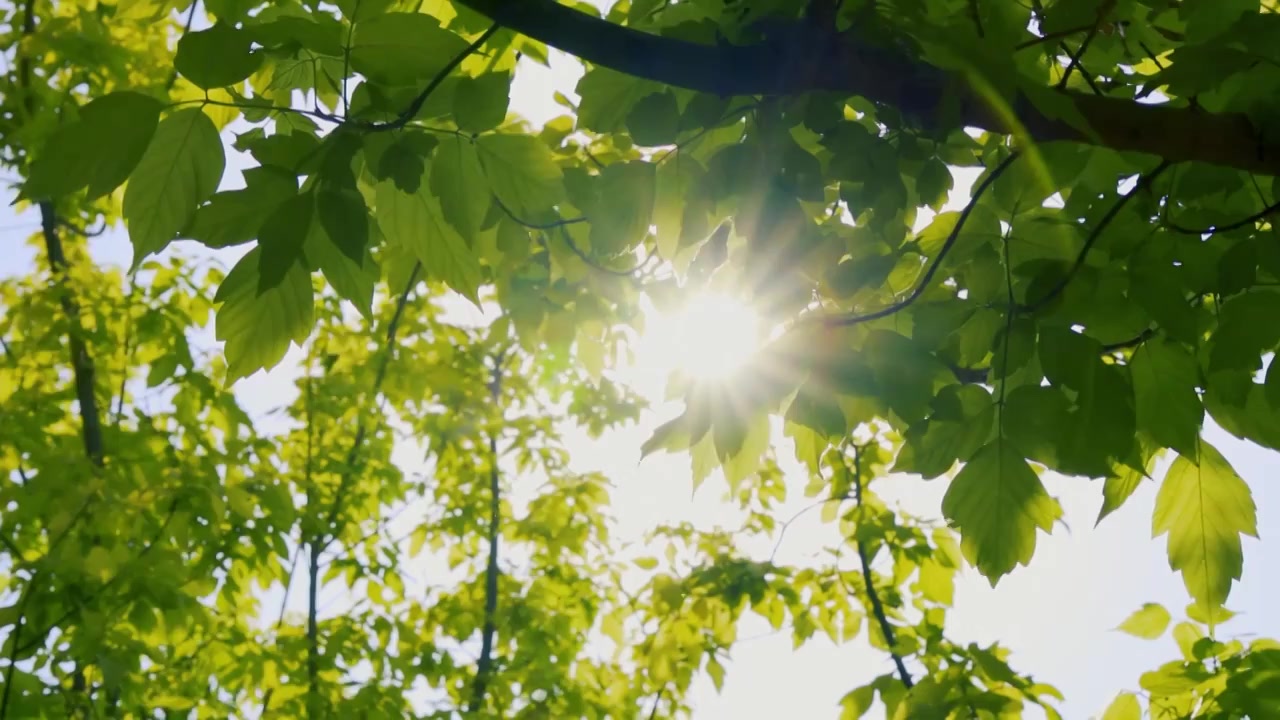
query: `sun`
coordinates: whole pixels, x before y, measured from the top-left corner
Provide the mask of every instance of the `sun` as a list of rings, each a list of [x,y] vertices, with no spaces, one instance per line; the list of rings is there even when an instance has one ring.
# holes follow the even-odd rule
[[[722,378],[732,374],[744,364],[760,346],[760,323],[756,313],[746,304],[728,295],[709,293],[693,297],[672,316],[663,320],[663,349],[675,368],[697,379],[708,380]]]

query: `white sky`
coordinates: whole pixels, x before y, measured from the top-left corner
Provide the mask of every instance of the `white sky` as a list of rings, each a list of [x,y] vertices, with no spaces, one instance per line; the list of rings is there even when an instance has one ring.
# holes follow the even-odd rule
[[[1110,629],[1147,601],[1163,603],[1179,619],[1188,600],[1179,577],[1168,569],[1163,539],[1151,539],[1150,522],[1156,486],[1145,482],[1125,506],[1096,529],[1091,526],[1101,502],[1100,482],[1048,475],[1046,486],[1062,502],[1071,531],[1058,527],[1052,536],[1040,535],[1032,567],[1019,569],[993,590],[976,572],[966,571],[959,580],[948,631],[957,639],[985,644],[996,640],[1013,650],[1013,666],[1061,689],[1068,701],[1059,708],[1067,719],[1099,715],[1119,689],[1137,689],[1138,675],[1180,655],[1171,638],[1145,642]],[[620,519],[620,537],[632,537],[657,524],[687,520],[704,528],[736,517],[718,501],[725,485],[713,477],[693,496],[687,456],[656,455],[639,464],[639,448],[655,425],[678,412],[679,404],[661,403],[670,349],[678,346],[679,328],[665,327],[647,341],[635,364],[616,375],[654,401],[641,423],[594,441],[582,436],[567,438],[577,468],[604,472],[615,486],[613,513]],[[864,636],[838,647],[817,636],[796,653],[788,632],[770,635],[766,624],[748,621],[733,652],[723,693],[718,695],[708,680],[700,682],[692,696],[697,719],[837,716],[836,702],[849,690],[892,668],[888,656],[866,646]],[[1234,587],[1229,605],[1240,616],[1219,628],[1222,637],[1280,636],[1280,617],[1265,600],[1280,595],[1276,535],[1280,533],[1280,491],[1265,482],[1280,473],[1280,457],[1209,426],[1205,437],[1219,448],[1254,490],[1262,541],[1245,539],[1245,579]],[[551,99],[557,89],[572,97],[580,68],[563,54],[553,51],[551,69],[523,62],[513,89],[512,109],[536,124],[567,111]],[[15,215],[6,196],[0,203],[0,277],[28,273],[35,253],[22,241],[39,226],[33,211]],[[296,349],[278,369],[243,380],[236,390],[241,402],[255,418],[292,400]],[[920,516],[937,517],[945,480],[926,483],[916,478],[896,477],[880,482],[879,492]],[[801,561],[838,538],[813,511],[791,525],[777,561]],[[89,242],[96,261],[127,267],[131,254],[123,228],[114,228]],[[781,451],[795,497],[779,514],[785,519],[807,503],[800,492],[805,482],[787,448]],[[229,172],[223,186],[240,186],[239,172],[247,163],[228,146]],[[968,199],[958,191],[950,200],[957,209]],[[184,241],[179,248],[190,255],[198,246]],[[957,182],[964,191],[973,178],[968,173]],[[296,587],[290,605],[302,599]]]

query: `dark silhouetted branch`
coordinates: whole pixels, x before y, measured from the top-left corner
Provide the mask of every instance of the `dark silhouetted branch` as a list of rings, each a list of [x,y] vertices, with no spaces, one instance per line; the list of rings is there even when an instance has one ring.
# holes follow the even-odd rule
[[[1120,197],[1092,229],[1069,269],[1060,280],[1041,297],[1035,301],[1015,308],[1018,312],[1031,313],[1041,309],[1063,292],[1084,264],[1088,254],[1103,232],[1132,198],[1149,187],[1172,163],[1163,160],[1156,168],[1142,176],[1129,191]]]
[[[910,294],[901,300],[878,310],[861,314],[831,315],[817,315],[801,318],[802,323],[817,322],[829,327],[842,327],[855,325],[890,316],[909,307],[925,292],[948,254],[954,246],[968,218],[985,192],[1004,171],[1019,157],[1019,153],[1015,152],[1007,157],[988,174],[975,189],[969,202],[962,211],[953,228],[922,277]]]
[[[898,653],[895,633],[885,611],[884,606],[875,587],[871,567],[871,559],[864,540],[858,538],[855,543],[861,566],[861,571],[872,612],[884,637],[900,679],[904,686],[909,689],[913,687],[913,680],[905,664],[904,658]],[[853,445],[854,461],[853,477],[855,507],[862,508],[862,486],[861,453],[858,446]],[[840,453],[841,461],[845,462],[844,453]]]
[[[461,4],[513,30],[593,64],[657,82],[723,96],[797,95],[813,91],[845,92],[898,108],[906,116],[940,131],[974,127],[1006,135],[1025,133],[1038,142],[1066,140],[1126,151],[1150,153],[1172,162],[1198,161],[1272,176],[1280,174],[1280,141],[1268,135],[1243,113],[1213,113],[1165,104],[1145,104],[1129,99],[1058,90],[1089,127],[1086,131],[1063,120],[1067,113],[1042,111],[1023,93],[995,102],[961,78],[893,48],[861,42],[853,31],[815,38],[811,33],[746,45],[704,44],[642,32],[585,13],[553,0],[457,0]],[[957,113],[942,110],[953,88],[962,89]]]
[[[1183,226],[1167,220],[1165,226],[1174,231],[1188,235],[1203,236],[1223,232],[1227,232],[1255,225],[1258,221],[1264,219],[1280,210],[1280,202],[1276,202],[1256,213],[1240,220],[1223,225],[1213,225],[1202,229]]]
[[[501,525],[501,490],[497,436],[499,431],[495,428],[489,432],[489,468],[490,516],[488,526],[488,554],[485,572],[483,620],[480,653],[469,706],[469,713],[478,713],[483,705],[493,666],[493,646],[496,633],[496,615],[498,607],[499,561],[499,549]],[[503,379],[503,354],[495,356],[490,392],[495,411],[501,413],[501,391]]]

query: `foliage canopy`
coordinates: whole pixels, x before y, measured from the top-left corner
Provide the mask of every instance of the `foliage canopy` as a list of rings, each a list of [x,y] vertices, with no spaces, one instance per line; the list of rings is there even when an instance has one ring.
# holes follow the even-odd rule
[[[1248,485],[1202,434],[1207,415],[1234,436],[1280,451],[1280,316],[1280,247],[1271,218],[1280,207],[1280,13],[1261,0],[810,0],[623,0],[606,8],[547,0],[273,0],[25,0],[4,10],[7,87],[0,104],[3,163],[18,173],[17,204],[39,208],[41,267],[0,284],[0,489],[4,579],[1,717],[683,717],[696,676],[722,684],[740,618],[752,612],[804,642],[819,632],[843,642],[864,631],[895,665],[844,696],[841,718],[1021,717],[1030,707],[1056,718],[1057,690],[1011,669],[1005,649],[953,642],[944,628],[956,574],[966,563],[994,583],[1034,558],[1039,533],[1052,533],[1063,512],[1040,479],[1045,471],[1099,479],[1103,521],[1147,479],[1160,483],[1152,525],[1193,602],[1172,632],[1184,656],[1141,676],[1143,696],[1121,693],[1104,717],[1280,718],[1280,644],[1218,637],[1258,514]],[[776,332],[729,378],[672,380],[686,411],[656,429],[643,451],[689,452],[697,483],[720,470],[748,522],[733,534],[664,525],[645,540],[664,556],[636,555],[610,536],[608,481],[572,466],[563,428],[575,424],[597,434],[637,418],[644,403],[608,372],[645,324],[644,302],[674,306],[708,287],[744,298]],[[774,449],[785,438],[809,477],[804,488],[857,552],[858,565],[785,566],[741,551],[740,540],[784,533],[776,508],[789,492]],[[512,84],[521,63],[546,63],[552,47],[584,60],[586,68],[563,114],[536,128],[512,107]],[[230,390],[235,381],[280,364],[292,348],[303,358],[295,399],[274,423],[249,417]],[[889,472],[948,478],[937,527],[887,505],[874,487]],[[128,272],[94,266],[79,237],[120,222],[134,255]],[[264,591],[292,586],[306,576],[307,610],[301,617],[263,607]],[[1120,626],[1140,638],[1162,637],[1173,616],[1149,604]],[[417,441],[430,469],[418,476],[391,459],[398,438]],[[325,616],[318,604],[327,586],[362,598],[349,612]],[[421,587],[406,582],[406,566],[425,548],[439,575]],[[449,316],[460,300],[492,311],[479,327]],[[946,205],[964,168],[977,177],[961,210]],[[229,252],[231,268],[179,253],[170,247]]]

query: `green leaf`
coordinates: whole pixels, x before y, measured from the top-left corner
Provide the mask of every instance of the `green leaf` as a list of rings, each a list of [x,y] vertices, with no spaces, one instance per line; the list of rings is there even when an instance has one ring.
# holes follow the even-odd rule
[[[417,192],[427,158],[438,143],[436,137],[423,131],[410,128],[396,133],[368,133],[363,137],[366,166],[376,180],[393,180],[398,188],[409,193]]]
[[[1028,463],[1004,442],[998,440],[982,448],[964,467],[949,486],[942,503],[943,514],[961,531],[963,555],[995,586],[999,578],[1011,572],[1017,564],[1027,565],[1035,552],[1037,528],[1048,533],[1061,514],[1061,508],[1046,492],[1039,478]]]
[[[506,118],[509,103],[512,75],[507,72],[489,72],[476,77],[463,77],[458,79],[453,95],[454,121],[461,130],[477,133],[492,129],[501,125]]]
[[[422,265],[427,277],[441,281],[473,302],[479,304],[478,289],[482,279],[480,264],[473,250],[445,218],[440,201],[431,190],[429,183],[430,165],[425,170],[418,192],[410,194],[399,190],[393,183],[386,181],[378,184],[376,192],[377,200],[376,215],[379,226],[390,244],[409,249]]]
[[[372,318],[372,303],[375,286],[380,276],[379,269],[372,256],[366,248],[359,261],[354,260],[336,243],[329,236],[323,224],[312,222],[309,227],[303,249],[307,261],[320,270],[339,296],[350,301],[367,318]],[[372,225],[373,221],[367,214],[362,214],[366,224]]]
[[[601,133],[608,133],[621,129],[633,107],[641,100],[651,94],[663,90],[662,86],[652,81],[642,79],[597,65],[584,74],[576,86],[576,91],[581,100],[578,109],[577,117],[579,128]]]
[[[1171,620],[1171,615],[1163,606],[1155,603],[1145,603],[1143,607],[1133,613],[1116,628],[1136,637],[1151,640],[1159,638],[1166,630]]]
[[[1252,373],[1259,368],[1263,352],[1274,348],[1280,340],[1280,324],[1273,320],[1280,316],[1280,293],[1261,290],[1236,296],[1224,303],[1220,313],[1218,328],[1211,338],[1209,368],[1211,373],[1223,370],[1246,370]]]
[[[925,163],[916,179],[916,189],[921,201],[936,211],[940,211],[947,200],[953,184],[953,178],[945,163],[935,158]]]
[[[609,165],[602,171],[596,200],[591,210],[590,244],[594,253],[606,256],[616,256],[638,245],[648,233],[652,220],[656,189],[655,167],[652,163],[636,161]]]
[[[459,36],[442,28],[435,19],[424,13],[390,12],[356,24],[351,44],[350,61],[353,70],[367,76],[375,82],[390,85],[415,85],[432,77],[466,49],[468,43]]]
[[[1142,720],[1142,711],[1136,696],[1131,693],[1120,693],[1104,712],[1100,720]]]
[[[259,270],[259,291],[265,291],[282,282],[295,265],[300,264],[305,267],[308,263],[302,251],[314,220],[316,198],[311,192],[294,196],[277,206],[267,218],[259,232],[259,247],[261,251]]]
[[[634,105],[626,117],[625,123],[628,132],[636,144],[643,146],[661,146],[675,143],[679,130],[680,114],[675,94],[668,90],[647,95]]]
[[[211,248],[225,248],[248,242],[257,237],[264,222],[279,205],[298,193],[296,177],[267,166],[248,169],[244,174],[246,185],[244,189],[217,193],[204,205],[197,209],[188,227],[182,232],[182,236],[193,239]]]
[[[164,249],[191,220],[199,206],[213,195],[221,179],[225,164],[224,149],[214,123],[199,108],[189,108],[175,112],[160,123],[149,146],[129,178],[123,201],[123,213],[134,249],[134,268],[149,255]]]
[[[301,262],[295,262],[287,268],[280,283],[264,291],[259,291],[259,281],[261,250],[254,248],[241,259],[222,282],[214,300],[221,305],[216,312],[215,339],[225,342],[228,382],[251,375],[261,369],[269,369],[280,363],[292,342],[301,344],[312,330],[314,319],[314,302],[310,273]]]
[[[362,261],[369,249],[369,213],[362,195],[355,189],[331,189],[323,187],[316,192],[316,207],[319,220],[328,238],[350,259],[357,263]]]
[[[1104,500],[1097,519],[1095,522],[1095,526],[1106,517],[1121,507],[1139,486],[1144,478],[1143,474],[1134,468],[1124,467],[1118,470],[1116,474],[1107,477],[1104,481],[1103,496]]]
[[[1168,552],[1170,568],[1181,572],[1188,592],[1200,605],[1210,608],[1222,605],[1228,597],[1233,580],[1240,579],[1243,560],[1241,534],[1256,537],[1256,510],[1249,487],[1212,445],[1202,440],[1199,444],[1199,465],[1183,455],[1177,458],[1163,480],[1157,495],[1152,525],[1154,538],[1168,533]]]
[[[1130,364],[1134,387],[1136,418],[1139,429],[1147,432],[1157,442],[1194,461],[1196,457],[1197,442],[1203,421],[1204,409],[1196,390],[1201,384],[1198,365],[1193,355],[1180,344],[1169,340],[1153,339],[1143,344],[1132,356]]]
[[[1147,262],[1134,262],[1130,268],[1130,296],[1172,337],[1188,344],[1198,344],[1200,332],[1198,327],[1197,314],[1190,306],[1181,287],[1172,272],[1175,268]]]
[[[477,141],[477,149],[492,193],[511,211],[517,213],[537,213],[550,209],[563,197],[562,172],[547,147],[534,137],[514,134],[482,135]]]
[[[446,219],[467,242],[473,242],[481,227],[491,204],[491,197],[475,144],[461,138],[452,137],[442,141],[436,150],[431,163],[430,183],[431,189],[439,199]]]
[[[1271,407],[1278,412],[1280,412],[1280,363],[1274,355],[1270,360],[1265,378],[1264,391],[1264,396]]]
[[[198,87],[206,89],[221,88],[241,82],[254,73],[261,64],[262,56],[251,50],[252,37],[249,33],[220,21],[207,30],[185,32],[179,40],[173,61],[174,67],[180,74]]]
[[[61,127],[52,134],[32,164],[22,191],[23,196],[39,200],[58,198],[87,186],[90,200],[107,194],[123,183],[142,157],[156,130],[162,105],[153,98],[136,92],[122,91],[108,94],[92,101],[80,109],[80,118]]]

